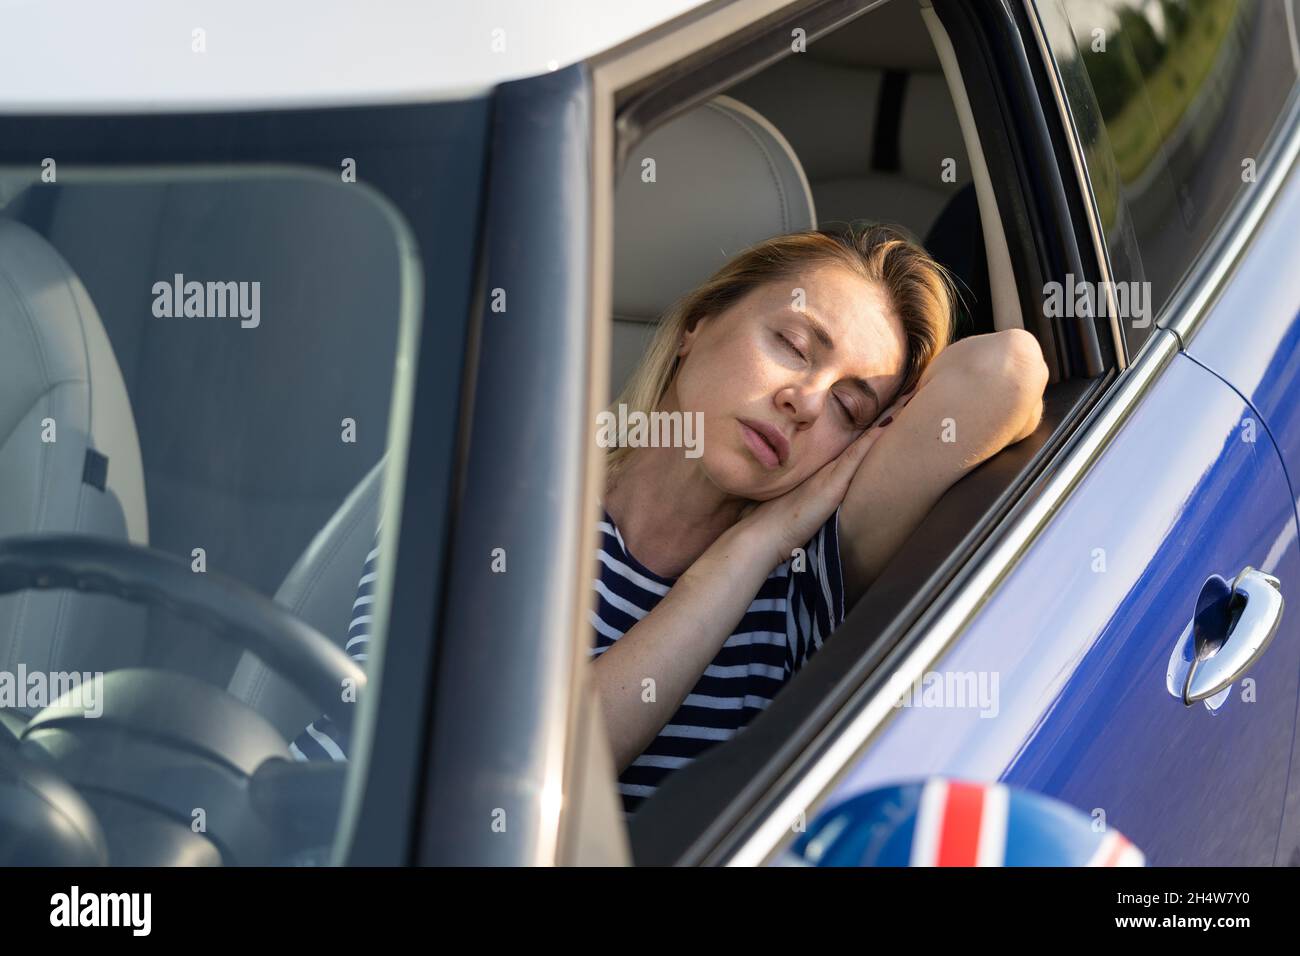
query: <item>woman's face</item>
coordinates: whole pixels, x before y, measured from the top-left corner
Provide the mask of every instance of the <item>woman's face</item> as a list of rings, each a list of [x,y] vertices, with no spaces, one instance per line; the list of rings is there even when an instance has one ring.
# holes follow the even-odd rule
[[[839,454],[891,403],[902,381],[906,346],[902,327],[881,288],[836,265],[809,266],[796,281],[766,283],[722,313],[699,322],[677,353],[683,356],[675,382],[676,404],[684,412],[703,412],[703,447],[699,462],[709,479],[725,492],[754,500],[768,500],[789,491]]]

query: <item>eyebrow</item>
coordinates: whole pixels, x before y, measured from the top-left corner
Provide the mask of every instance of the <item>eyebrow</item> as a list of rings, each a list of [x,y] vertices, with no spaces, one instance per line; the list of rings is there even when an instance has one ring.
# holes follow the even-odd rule
[[[805,310],[800,314],[811,329],[817,339],[827,351],[835,351],[835,344],[825,325],[811,313]],[[878,394],[865,378],[854,376],[847,379],[848,383],[854,386],[866,394],[874,402],[875,414],[880,414],[881,404]]]

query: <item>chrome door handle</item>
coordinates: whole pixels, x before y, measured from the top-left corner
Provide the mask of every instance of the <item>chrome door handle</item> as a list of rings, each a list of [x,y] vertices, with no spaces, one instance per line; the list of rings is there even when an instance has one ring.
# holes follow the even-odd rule
[[[1284,608],[1280,582],[1277,578],[1248,566],[1237,575],[1232,585],[1227,633],[1219,639],[1198,637],[1183,693],[1184,703],[1188,705],[1214,696],[1228,687],[1245,674],[1266,649],[1278,631]]]

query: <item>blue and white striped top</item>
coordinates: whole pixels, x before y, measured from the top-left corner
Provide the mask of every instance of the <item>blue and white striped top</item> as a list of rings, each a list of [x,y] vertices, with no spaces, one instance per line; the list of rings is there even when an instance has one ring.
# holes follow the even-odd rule
[[[685,766],[709,748],[736,735],[761,711],[822,645],[846,615],[838,536],[838,508],[798,555],[773,569],[735,628],[689,694],[649,746],[620,774],[618,785],[625,813],[631,815],[675,769]],[[597,552],[596,601],[590,615],[595,640],[590,653],[593,661],[653,609],[677,580],[654,574],[629,553],[611,516],[602,508]],[[306,728],[289,747],[298,760],[345,760],[349,746],[342,729],[323,715]],[[365,662],[370,631],[377,547],[367,556],[348,633],[347,650],[354,659]]]
[[[838,548],[838,509],[803,548],[805,554],[783,562],[770,573],[739,622],[685,699],[648,747],[620,774],[618,785],[625,813],[631,815],[672,772],[685,766],[709,748],[734,736],[767,706],[776,694],[820,647],[845,616],[844,589]],[[589,616],[596,633],[592,659],[603,653],[666,595],[677,579],[654,574],[629,553],[611,516],[602,510],[595,608]]]
[[[348,627],[345,649],[353,659],[364,664],[368,657],[367,651],[373,622],[373,608],[376,574],[376,563],[379,553],[377,529],[374,546],[366,556],[352,611],[352,618]],[[322,715],[306,727],[289,746],[290,753],[297,761],[326,760],[344,761],[349,748],[346,731],[335,723],[326,715]]]

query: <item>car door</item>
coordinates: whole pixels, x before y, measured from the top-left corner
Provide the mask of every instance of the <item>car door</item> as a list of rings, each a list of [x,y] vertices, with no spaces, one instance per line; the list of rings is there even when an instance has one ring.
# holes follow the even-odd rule
[[[1115,825],[1146,853],[1149,864],[1271,864],[1276,850],[1290,760],[1300,658],[1300,616],[1294,612],[1300,568],[1295,516],[1285,474],[1272,441],[1238,393],[1177,348],[1170,332],[1157,333],[1160,369],[1123,387],[1129,414],[1078,480],[1077,486],[946,653],[910,682],[894,684],[900,695],[896,714],[827,804],[889,780],[939,773],[965,779],[1000,780],[1064,800],[1092,815],[1098,826]],[[1204,586],[1216,575],[1230,582],[1247,566],[1278,578],[1287,608],[1276,636],[1243,678],[1209,703],[1184,704],[1173,679]]]
[[[1300,183],[1295,170],[1295,157],[1300,148],[1300,139],[1292,123],[1291,135],[1279,141],[1274,161],[1278,182],[1269,214],[1243,252],[1231,284],[1210,316],[1198,324],[1186,323],[1177,328],[1191,357],[1230,383],[1246,398],[1277,444],[1291,482],[1292,496],[1299,489],[1300,467],[1300,272],[1294,266],[1300,259],[1300,238],[1294,226],[1300,219]],[[1300,766],[1293,751],[1291,777],[1277,862],[1300,866]]]

